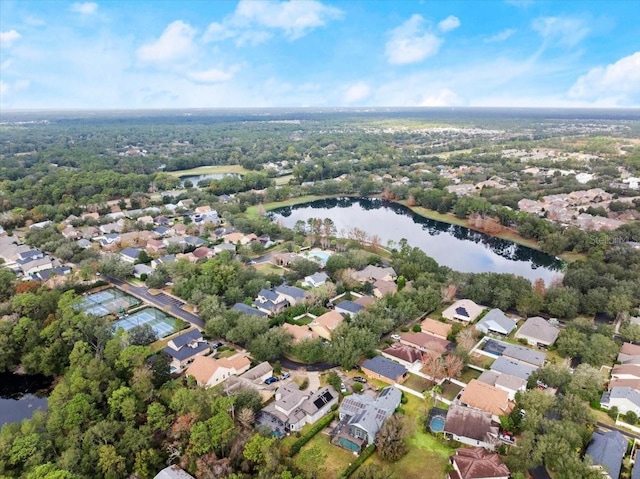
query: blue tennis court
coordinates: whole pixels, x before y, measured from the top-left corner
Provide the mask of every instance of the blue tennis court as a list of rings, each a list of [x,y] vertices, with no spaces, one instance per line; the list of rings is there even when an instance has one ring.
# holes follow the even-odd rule
[[[139,300],[115,288],[110,288],[84,296],[77,309],[89,314],[100,317],[125,311],[133,306],[140,304]]]
[[[154,331],[159,339],[170,335],[182,329],[183,323],[179,320],[170,316],[155,308],[145,308],[119,320],[114,323],[114,330],[121,329],[128,331],[135,327],[148,324]]]

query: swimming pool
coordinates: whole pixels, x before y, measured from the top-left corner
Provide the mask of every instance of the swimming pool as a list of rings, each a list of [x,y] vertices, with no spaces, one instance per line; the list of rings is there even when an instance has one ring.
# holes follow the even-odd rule
[[[442,416],[435,416],[431,419],[430,424],[430,430],[433,432],[441,432],[444,430],[445,424],[445,418]]]

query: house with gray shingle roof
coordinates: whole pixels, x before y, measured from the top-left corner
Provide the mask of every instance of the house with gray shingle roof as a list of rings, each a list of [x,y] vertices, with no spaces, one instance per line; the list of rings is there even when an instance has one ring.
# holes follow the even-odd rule
[[[405,381],[408,376],[408,372],[407,368],[396,362],[381,356],[375,356],[375,357],[367,360],[361,365],[363,372],[369,377],[373,379],[378,379],[390,384],[401,383]]]
[[[402,392],[396,388],[392,386],[383,389],[375,399],[366,394],[354,394],[344,398],[339,408],[339,414],[340,422],[331,433],[332,443],[353,452],[358,452],[366,445],[373,444],[376,436],[383,424],[395,411],[401,402]]]
[[[248,314],[263,317],[268,315],[262,311],[243,303],[236,303],[231,309],[235,311],[238,311],[244,314]]]
[[[489,311],[475,326],[477,330],[486,334],[489,333],[496,333],[507,337],[516,327],[516,323],[505,315],[505,313],[499,309],[496,308]]]
[[[318,272],[314,274],[305,277],[303,282],[303,286],[315,288],[321,286],[326,283],[329,279],[329,277],[326,273],[322,272]]]
[[[602,396],[600,402],[602,407],[606,409],[617,407],[621,415],[631,411],[640,416],[640,393],[638,390],[625,386],[613,386],[610,391],[605,391]]]
[[[178,336],[169,341],[167,346],[163,349],[163,353],[167,354],[171,359],[171,364],[172,372],[181,371],[187,365],[197,356],[209,353],[210,349],[209,343],[203,339],[202,333],[198,330],[194,329]]]
[[[195,479],[195,478],[182,469],[176,465],[172,465],[165,468],[158,473],[153,479]]]
[[[502,353],[502,356],[513,359],[535,366],[539,367],[543,366],[546,360],[546,354],[541,352],[537,351],[521,346],[512,344],[508,344]]]
[[[345,300],[336,305],[334,309],[338,312],[344,315],[348,314],[353,315],[364,309],[364,307],[354,302],[349,300]]]
[[[593,434],[592,438],[584,454],[592,459],[594,466],[602,470],[603,476],[612,479],[618,479],[620,474],[622,462],[628,446],[628,440],[618,431],[606,431],[596,430]]]
[[[307,291],[297,287],[284,284],[284,285],[277,286],[274,290],[276,293],[285,299],[293,306],[303,303],[307,296]]]
[[[517,339],[525,339],[530,345],[535,346],[541,345],[546,347],[552,345],[557,339],[559,332],[559,328],[543,318],[536,316],[527,319],[523,326],[516,332],[515,337]]]
[[[490,369],[493,371],[517,377],[522,379],[527,380],[531,374],[537,370],[538,368],[534,366],[515,360],[502,356],[495,360]]]

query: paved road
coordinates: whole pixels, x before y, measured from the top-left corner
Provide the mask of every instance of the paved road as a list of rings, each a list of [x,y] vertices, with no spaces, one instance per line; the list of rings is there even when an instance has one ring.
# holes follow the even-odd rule
[[[325,362],[312,364],[305,364],[296,362],[281,356],[278,360],[283,368],[294,370],[304,370],[312,372],[319,372],[328,370],[336,366]]]
[[[529,472],[533,478],[534,479],[552,479],[551,477],[544,466],[540,466],[536,468],[529,471]]]
[[[632,433],[627,430],[606,424],[601,422],[596,423],[598,427],[607,430],[616,430],[623,434],[625,436],[631,439],[636,439],[640,440],[640,435]]]
[[[109,281],[123,290],[143,300],[148,303],[168,312],[173,315],[201,329],[204,329],[204,321],[198,316],[182,309],[182,305],[187,304],[180,300],[163,293],[156,295],[152,295],[149,291],[147,287],[140,287],[134,286],[120,279],[113,277],[104,277]]]

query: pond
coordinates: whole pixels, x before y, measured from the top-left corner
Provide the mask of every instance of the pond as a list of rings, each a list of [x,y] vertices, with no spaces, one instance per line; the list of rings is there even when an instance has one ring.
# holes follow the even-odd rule
[[[271,218],[292,229],[298,220],[306,221],[311,218],[332,218],[340,237],[355,227],[366,232],[369,237],[376,235],[381,238],[381,245],[385,246],[390,241],[396,244],[404,237],[410,246],[418,247],[440,264],[458,271],[477,273],[484,272],[513,273],[533,281],[541,277],[547,284],[562,276],[563,262],[557,258],[511,241],[501,239],[464,227],[428,219],[415,214],[408,207],[379,199],[359,198],[333,198],[276,209],[271,212]]]
[[[233,173],[215,173],[211,174],[207,174],[184,176],[180,177],[181,182],[180,187],[185,188],[185,181],[190,181],[194,187],[199,187],[199,182],[203,181],[205,183],[201,186],[208,186],[211,180],[219,180],[230,176],[239,177],[240,175]]]
[[[35,410],[47,410],[47,395],[51,386],[51,379],[44,376],[21,375],[9,373],[0,373],[0,427],[8,423],[19,422],[32,416]]]

